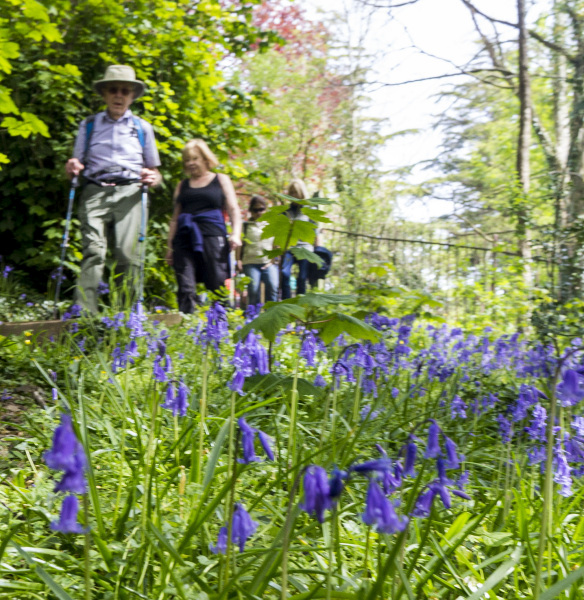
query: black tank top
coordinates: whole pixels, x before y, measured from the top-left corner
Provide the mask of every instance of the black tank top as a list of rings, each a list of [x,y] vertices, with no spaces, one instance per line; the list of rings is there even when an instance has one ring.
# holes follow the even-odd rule
[[[177,201],[181,206],[181,212],[196,215],[200,213],[215,209],[223,210],[225,197],[217,174],[209,184],[203,187],[195,188],[190,187],[188,179],[185,179],[181,184]],[[212,224],[200,224],[201,233],[206,236],[217,235],[223,235],[223,232],[216,226]]]

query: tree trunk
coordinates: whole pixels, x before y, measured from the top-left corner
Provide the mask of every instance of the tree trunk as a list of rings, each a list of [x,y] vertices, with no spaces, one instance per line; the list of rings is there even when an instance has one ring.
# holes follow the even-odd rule
[[[516,228],[519,242],[519,250],[523,259],[524,279],[527,287],[531,287],[533,282],[532,269],[531,264],[532,260],[529,225],[530,156],[532,111],[530,84],[528,66],[527,41],[527,33],[525,23],[525,0],[517,0],[519,39],[519,76],[518,95],[520,103],[519,134],[517,149],[517,161],[516,165],[519,188],[519,195],[516,212],[517,224]]]

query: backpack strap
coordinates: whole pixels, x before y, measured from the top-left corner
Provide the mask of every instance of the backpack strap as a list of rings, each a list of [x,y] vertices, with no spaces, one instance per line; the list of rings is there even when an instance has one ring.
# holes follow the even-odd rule
[[[85,123],[86,133],[85,145],[83,159],[83,164],[85,164],[87,159],[91,137],[94,129],[96,115],[92,115],[87,118]]]
[[[92,134],[94,130],[95,121],[96,115],[92,115],[87,118],[85,123],[86,131],[86,135],[84,152],[83,161],[85,164],[88,155],[90,142]],[[145,136],[143,127],[140,118],[132,114],[132,118],[140,144],[143,150],[145,146]]]
[[[144,149],[145,145],[145,136],[144,132],[140,118],[134,115],[132,115],[133,122],[136,130],[141,147]]]

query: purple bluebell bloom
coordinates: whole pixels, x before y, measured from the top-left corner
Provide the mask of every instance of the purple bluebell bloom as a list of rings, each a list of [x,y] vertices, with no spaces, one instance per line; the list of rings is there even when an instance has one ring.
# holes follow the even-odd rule
[[[216,302],[208,309],[206,316],[207,318],[207,323],[205,328],[201,335],[201,341],[204,346],[213,345],[218,351],[220,342],[229,335],[228,329],[227,314],[224,307],[220,303]]]
[[[303,479],[304,489],[304,500],[299,507],[310,515],[314,515],[320,523],[324,523],[324,516],[325,510],[330,510],[333,506],[330,491],[330,486],[325,469],[319,466],[313,465],[307,468]]]
[[[334,467],[329,480],[329,495],[331,499],[334,502],[339,498],[345,486],[344,482],[349,476],[348,472],[337,469],[339,468]]]
[[[316,353],[322,346],[322,341],[319,346],[319,341],[320,341],[317,337],[312,331],[308,330],[303,337],[299,355],[304,358],[308,366],[314,367],[316,363],[315,361],[316,357]]]
[[[359,473],[366,473],[374,471],[377,472],[393,471],[393,464],[392,460],[384,456],[383,458],[367,461],[363,463],[354,465],[350,467],[350,471],[353,471]]]
[[[65,321],[74,318],[81,316],[82,311],[82,307],[79,305],[75,304],[73,305],[72,305],[68,311],[64,313],[61,320]]]
[[[562,406],[576,406],[584,397],[584,389],[581,388],[580,383],[580,376],[575,370],[569,369],[564,372],[561,382],[557,385],[557,392],[558,398]]]
[[[410,436],[410,442],[406,445],[405,456],[405,460],[403,472],[403,476],[415,476],[415,463],[417,455],[417,446],[414,440],[414,436]]]
[[[571,469],[566,460],[566,454],[561,442],[560,440],[554,447],[554,482],[558,483],[561,487],[558,493],[567,498],[573,494],[572,485]]]
[[[68,492],[76,494],[85,494],[87,491],[87,483],[85,477],[85,472],[87,465],[85,454],[81,445],[79,443],[79,451],[73,455],[73,466],[65,471],[65,473],[60,482],[55,485],[54,492]]]
[[[436,495],[437,491],[431,488],[427,488],[426,490],[421,493],[416,502],[412,515],[414,517],[424,518],[429,516],[432,507],[433,501]]]
[[[61,424],[54,430],[52,448],[44,454],[44,460],[48,467],[52,469],[65,471],[76,467],[75,456],[84,450],[78,441],[73,429],[71,417],[66,414],[61,414]]]
[[[170,381],[167,386],[165,397],[165,402],[161,405],[162,407],[173,411],[173,414],[177,414],[176,407],[176,389],[173,381]]]
[[[187,387],[182,378],[180,378],[179,385],[175,405],[173,409],[173,413],[183,417],[187,414],[188,403],[188,399],[190,392],[189,388]]]
[[[137,302],[130,314],[127,324],[128,329],[130,329],[130,338],[144,337],[146,333],[144,329],[144,324],[147,320],[147,316],[144,312],[143,306],[141,302]]]
[[[399,517],[396,512],[393,504],[383,493],[376,481],[371,478],[367,491],[365,512],[361,515],[364,523],[371,526],[375,525],[378,531],[382,533],[392,534],[400,532],[406,528],[408,521],[407,517]]]
[[[217,543],[214,547],[210,542],[209,546],[209,550],[214,554],[225,554],[227,550],[227,546],[228,540],[227,541],[228,532],[227,528],[228,527],[224,526],[220,528]]]
[[[247,540],[257,531],[258,523],[252,520],[249,514],[245,509],[242,504],[237,503],[234,510],[232,522],[232,527],[231,538],[232,542],[238,545],[240,552],[244,551]]]
[[[502,415],[497,415],[496,419],[499,425],[499,432],[502,438],[503,443],[509,443],[513,435],[513,427],[512,423],[509,419]]]
[[[360,416],[362,420],[375,420],[383,411],[383,407],[373,411],[373,405],[367,404],[369,405],[364,405],[360,411]]]
[[[459,462],[460,458],[457,453],[457,447],[453,440],[447,436],[443,434],[444,444],[445,442],[446,456],[445,467],[448,469],[457,469],[461,466]],[[461,458],[464,459],[464,457]]]
[[[431,420],[431,422],[428,431],[428,440],[426,450],[424,456],[426,458],[435,458],[440,455],[441,451],[439,441],[440,428],[435,420]]]
[[[238,342],[235,348],[234,355],[231,361],[235,368],[234,376],[228,387],[232,390],[244,396],[243,385],[245,378],[252,376],[257,372],[261,375],[265,375],[269,373],[269,368],[267,354],[266,350],[254,333],[250,332],[243,341]]]
[[[391,394],[393,398],[397,398],[399,396],[399,392],[400,393],[398,388],[395,387],[391,389]]]
[[[15,269],[11,266],[7,265],[4,267],[3,274],[3,278],[7,278],[10,272],[11,272]]]
[[[243,459],[238,459],[239,463],[248,464],[252,462],[256,462],[260,460],[255,453],[254,443],[256,430],[250,426],[243,417],[239,417],[238,422],[242,435],[242,441]]]
[[[535,441],[542,442],[546,442],[547,416],[547,412],[545,408],[538,403],[533,410],[532,417],[533,417],[529,427],[526,427],[525,430],[531,439]]]
[[[77,517],[79,506],[77,497],[73,495],[69,495],[64,498],[61,510],[59,520],[52,522],[50,526],[53,531],[57,531],[66,534],[79,534],[88,532],[88,528],[85,528],[77,522]]]
[[[274,461],[274,454],[271,445],[271,440],[269,436],[264,432],[260,430],[257,430],[258,435],[261,445],[269,460]]]
[[[109,287],[107,283],[102,281],[100,281],[97,287],[97,294],[101,296],[101,295],[105,295],[109,293]]]
[[[459,395],[455,395],[451,402],[451,418],[455,420],[458,416],[463,419],[467,418],[466,411],[466,405]]]
[[[584,437],[584,417],[578,416],[574,416],[573,419],[572,424],[572,428],[576,431],[576,435],[580,437]]]
[[[323,376],[319,374],[317,374],[313,383],[314,387],[326,387],[327,383]]]

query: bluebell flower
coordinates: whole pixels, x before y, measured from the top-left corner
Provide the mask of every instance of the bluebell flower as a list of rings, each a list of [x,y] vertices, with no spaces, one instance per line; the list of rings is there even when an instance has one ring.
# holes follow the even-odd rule
[[[273,451],[271,445],[271,440],[269,436],[264,432],[260,430],[257,430],[258,435],[261,445],[269,460],[274,461],[274,456]]]
[[[257,373],[261,375],[265,375],[269,373],[269,369],[267,351],[253,332],[249,332],[244,341],[239,341],[236,345],[233,358],[230,362],[234,365],[235,369],[234,375],[232,380],[228,386],[231,390],[243,395],[243,385],[245,378],[249,377]]]
[[[85,494],[87,491],[87,484],[85,476],[85,473],[87,465],[85,454],[81,445],[79,444],[79,451],[73,455],[73,463],[72,467],[66,470],[60,482],[55,485],[54,492],[68,492],[76,494]]]
[[[109,293],[109,288],[108,284],[102,281],[100,281],[97,287],[97,294],[100,295],[105,295]]]
[[[428,517],[431,511],[432,505],[437,492],[432,488],[428,488],[419,495],[415,505],[414,509],[411,513],[413,517],[418,517],[423,518]]]
[[[573,494],[572,485],[571,469],[566,460],[566,454],[561,442],[562,441],[558,441],[554,448],[554,482],[558,483],[560,486],[559,494],[565,497],[569,497]]]
[[[142,337],[146,335],[144,328],[144,324],[147,320],[147,316],[144,312],[143,306],[141,302],[137,302],[130,314],[127,324],[127,326],[130,330],[130,337],[133,338]]]
[[[254,534],[258,527],[258,523],[252,520],[249,514],[245,509],[242,504],[237,503],[234,510],[233,515],[231,533],[231,538],[232,542],[238,545],[240,552],[244,551],[247,540]]]
[[[66,414],[61,414],[61,424],[54,430],[52,448],[44,454],[44,460],[48,467],[52,469],[65,471],[76,467],[75,456],[84,450],[78,441],[73,429],[71,417]]]
[[[497,415],[496,419],[499,425],[499,432],[502,438],[503,443],[509,443],[513,435],[513,429],[512,423],[509,419],[502,415]]]
[[[446,452],[446,458],[445,465],[447,469],[458,469],[460,466],[460,459],[457,453],[457,447],[453,440],[447,436],[443,435]]]
[[[269,436],[262,431],[250,426],[242,416],[237,420],[242,434],[242,442],[243,458],[238,460],[239,463],[247,464],[260,461],[260,459],[255,453],[255,437],[257,433],[261,444],[269,460],[274,460],[274,455],[272,450]]]
[[[313,383],[314,387],[326,387],[327,383],[323,376],[319,374],[317,374]]]
[[[316,353],[320,348],[318,339],[312,331],[308,330],[303,337],[299,354],[303,358],[304,358],[308,366],[314,367],[316,363],[315,361],[316,357]]]
[[[547,412],[545,408],[538,403],[533,410],[532,417],[533,417],[529,427],[526,427],[525,430],[531,439],[535,441],[544,442],[546,441],[547,417]]]
[[[564,372],[561,382],[557,385],[557,395],[561,405],[564,406],[576,406],[584,397],[584,389],[581,389],[580,384],[580,378],[578,373],[575,370],[569,369]]]
[[[578,416],[574,416],[572,422],[572,428],[576,431],[576,435],[580,437],[584,437],[584,417]]]
[[[334,506],[330,494],[330,486],[325,469],[319,466],[313,465],[307,468],[303,479],[304,495],[304,500],[299,507],[310,515],[314,515],[320,523],[324,523],[324,516],[325,510],[329,510]]]
[[[77,522],[77,516],[79,508],[77,496],[69,495],[64,498],[61,510],[59,520],[52,522],[50,526],[53,531],[57,531],[66,534],[77,534],[86,533],[89,528],[85,528]]]
[[[362,420],[374,420],[380,415],[384,408],[381,408],[374,410],[372,405],[368,404],[369,405],[364,405],[360,411],[360,416]]]
[[[431,420],[431,422],[428,431],[428,440],[426,450],[424,456],[426,458],[435,458],[440,455],[441,451],[439,441],[440,428],[435,420]]]
[[[260,460],[255,453],[255,448],[254,443],[256,430],[250,426],[243,417],[239,417],[238,422],[242,436],[242,441],[243,459],[238,459],[239,463],[248,464],[252,462],[256,462]]]
[[[399,396],[399,392],[400,393],[398,388],[395,387],[391,389],[391,394],[393,398],[397,398]]]
[[[188,399],[190,392],[189,388],[187,387],[182,378],[180,378],[179,385],[175,405],[173,409],[173,413],[184,417],[187,413],[188,403]]]
[[[414,440],[413,436],[410,436],[410,442],[406,445],[405,458],[403,473],[404,476],[415,476],[415,463],[417,455],[417,446]]]
[[[393,504],[383,493],[376,481],[371,478],[367,491],[365,512],[361,515],[364,523],[371,526],[375,525],[378,531],[382,533],[392,534],[400,532],[406,528],[408,521],[407,517],[399,517],[396,512]]]
[[[257,529],[258,523],[252,520],[250,516],[245,509],[242,504],[236,502],[231,523],[231,542],[238,545],[240,552],[244,551],[246,543]],[[209,546],[210,551],[216,554],[220,553],[225,554],[227,550],[228,539],[228,526],[223,526],[219,532],[217,543],[214,547],[211,543]]]
[[[161,405],[162,407],[173,411],[173,414],[178,414],[178,411],[176,411],[176,389],[173,382],[171,380],[167,386],[165,397],[165,402]]]
[[[348,472],[337,469],[339,468],[334,467],[329,480],[329,496],[334,503],[340,496],[345,486],[344,482],[349,476]]]
[[[359,473],[366,473],[374,471],[377,472],[393,471],[393,464],[392,460],[386,457],[372,460],[366,462],[354,465],[350,467],[350,470]]]
[[[248,323],[255,319],[260,314],[263,304],[259,303],[255,305],[248,305],[245,311],[244,315],[244,319],[246,323]]]
[[[75,304],[71,306],[69,310],[64,313],[61,320],[65,321],[74,318],[81,316],[82,311],[82,307],[79,305]]]
[[[210,542],[209,547],[210,551],[214,554],[225,554],[227,550],[227,545],[228,541],[227,539],[228,535],[228,531],[226,526],[220,527],[217,543],[214,547]]]
[[[3,274],[3,278],[7,278],[10,272],[11,272],[15,269],[11,266],[7,265],[4,267]]]
[[[466,405],[459,395],[455,395],[451,402],[451,418],[454,419],[458,417],[464,419],[467,417],[466,412]]]
[[[206,326],[201,335],[201,341],[204,346],[213,345],[218,351],[220,342],[229,335],[228,328],[227,315],[224,307],[220,303],[216,302],[208,309],[206,316]]]

